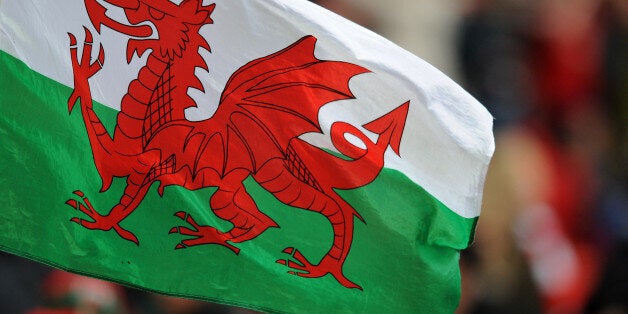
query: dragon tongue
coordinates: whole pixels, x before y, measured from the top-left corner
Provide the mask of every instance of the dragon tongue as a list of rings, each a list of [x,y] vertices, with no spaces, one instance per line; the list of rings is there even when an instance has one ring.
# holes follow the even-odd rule
[[[143,40],[129,39],[127,46],[127,63],[130,63],[133,57],[137,52],[138,57],[140,57],[151,47],[148,47],[147,42],[148,41]]]

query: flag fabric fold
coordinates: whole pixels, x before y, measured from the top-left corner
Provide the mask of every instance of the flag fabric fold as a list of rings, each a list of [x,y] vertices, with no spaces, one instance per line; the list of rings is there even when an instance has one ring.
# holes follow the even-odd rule
[[[479,214],[484,178],[493,150],[492,117],[476,100],[438,70],[385,39],[311,3],[299,0],[131,1],[86,0],[0,2],[0,166],[0,249],[66,270],[156,292],[235,305],[270,312],[454,312],[460,296],[459,251],[469,246]]]

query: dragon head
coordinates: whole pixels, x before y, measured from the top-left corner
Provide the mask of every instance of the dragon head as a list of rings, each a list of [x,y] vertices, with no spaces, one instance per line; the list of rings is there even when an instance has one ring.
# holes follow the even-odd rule
[[[203,47],[209,50],[208,43],[197,33],[203,25],[213,23],[211,16],[216,4],[202,5],[203,0],[184,0],[177,4],[168,0],[100,0],[123,9],[130,25],[123,24],[110,18],[105,14],[107,9],[96,0],[85,0],[86,7],[91,21],[98,32],[100,32],[100,26],[104,25],[114,30],[132,37],[129,41],[127,47],[127,62],[136,53],[141,56],[146,51],[151,49],[155,56],[165,61],[169,61],[181,56],[188,45],[195,45],[195,48]],[[152,27],[146,23],[152,23]]]

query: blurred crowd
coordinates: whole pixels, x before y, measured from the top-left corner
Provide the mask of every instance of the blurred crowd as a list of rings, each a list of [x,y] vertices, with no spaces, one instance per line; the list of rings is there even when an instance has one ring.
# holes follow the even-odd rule
[[[458,313],[628,313],[628,222],[628,0],[321,0],[314,1],[389,38],[440,68],[457,81],[486,106],[495,118],[496,151],[487,178],[485,197],[474,244],[462,253],[463,293]],[[0,252],[0,313],[50,313],[104,313],[247,313],[251,311],[196,301],[160,296],[56,270]]]
[[[529,1],[507,0],[471,1],[459,27],[457,43],[463,85],[488,108],[495,118],[496,151],[487,179],[483,209],[476,233],[476,243],[463,254],[462,263],[466,281],[465,299],[459,311],[473,313],[535,312],[550,313],[628,313],[628,259],[628,65],[628,0],[545,0]]]

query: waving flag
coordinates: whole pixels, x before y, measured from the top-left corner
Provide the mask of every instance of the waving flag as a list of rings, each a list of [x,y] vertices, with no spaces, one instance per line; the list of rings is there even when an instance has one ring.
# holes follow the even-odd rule
[[[451,80],[430,65],[375,34],[303,0],[182,0],[26,0],[0,2],[0,172],[0,247],[6,251],[67,270],[157,292],[236,305],[266,311],[295,312],[410,312],[433,310],[451,312],[456,308],[460,294],[459,251],[470,243],[479,212],[484,175],[493,150],[492,119],[485,109]]]

